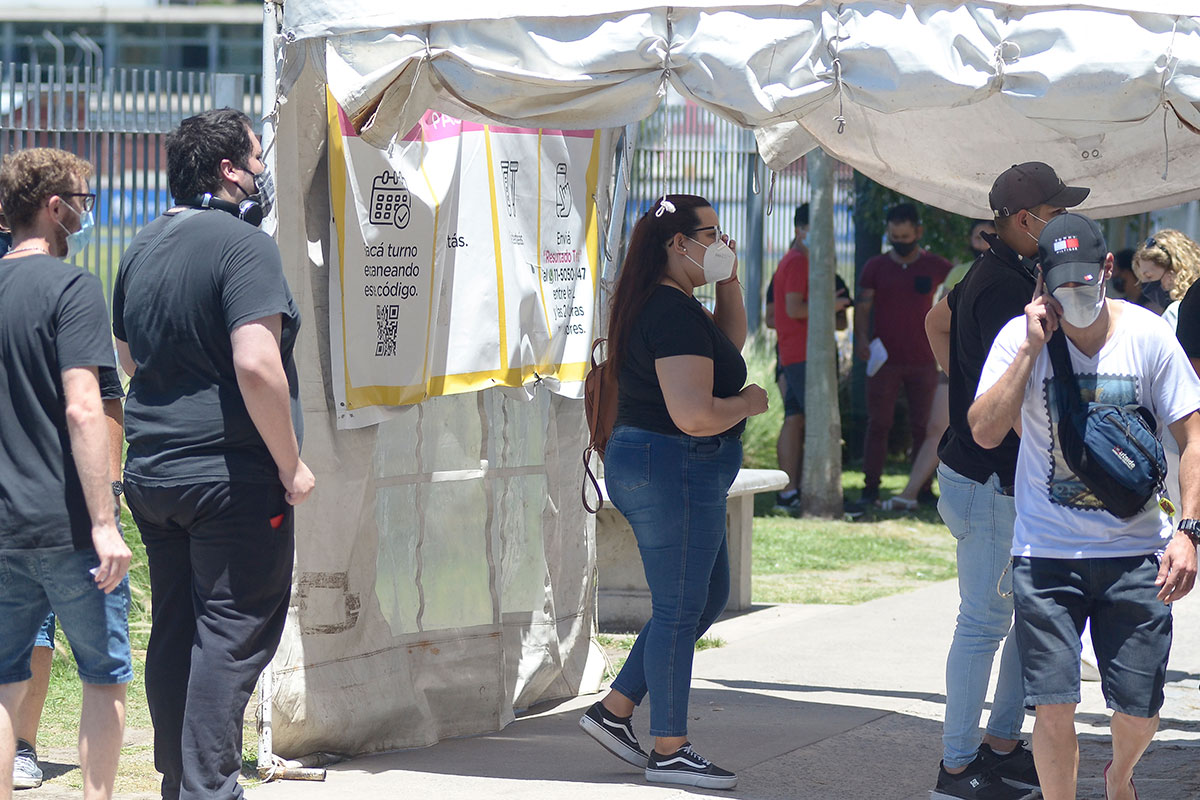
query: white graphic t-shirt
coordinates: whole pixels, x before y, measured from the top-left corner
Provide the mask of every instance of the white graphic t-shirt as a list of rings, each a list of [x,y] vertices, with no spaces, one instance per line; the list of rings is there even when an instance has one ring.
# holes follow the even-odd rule
[[[1012,555],[1053,558],[1086,558],[1142,555],[1162,550],[1174,531],[1170,520],[1153,499],[1139,515],[1123,520],[1109,513],[1065,463],[1057,437],[1058,412],[1050,353],[1044,346],[1034,364],[1021,409],[1022,428],[1015,483],[1016,518]],[[1158,421],[1160,431],[1200,407],[1200,382],[1169,326],[1153,312],[1123,301],[1110,301],[1121,303],[1115,331],[1096,356],[1088,358],[1068,341],[1071,362],[1085,400],[1146,406]],[[1026,321],[1024,315],[1008,322],[995,339],[984,365],[976,396],[981,396],[1002,377],[1026,337]]]

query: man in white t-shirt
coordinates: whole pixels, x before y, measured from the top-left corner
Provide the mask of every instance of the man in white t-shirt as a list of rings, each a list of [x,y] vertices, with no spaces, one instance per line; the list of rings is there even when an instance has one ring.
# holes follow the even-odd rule
[[[1132,772],[1157,728],[1171,638],[1171,603],[1191,591],[1197,570],[1196,540],[1200,526],[1200,382],[1169,327],[1158,316],[1138,306],[1105,298],[1105,286],[1114,266],[1098,224],[1083,215],[1063,214],[1049,221],[1038,238],[1040,273],[1032,302],[1000,331],[991,347],[968,418],[975,440],[985,447],[997,446],[1011,426],[1021,435],[1015,485],[1016,519],[1012,549],[1017,641],[1021,658],[1027,705],[1037,709],[1032,746],[1044,800],[1074,798],[1079,760],[1073,713],[1079,701],[1080,637],[1089,619],[1106,701],[1112,710],[1113,759],[1104,770],[1108,800],[1134,800]],[[1057,436],[1057,383],[1046,343],[1059,327],[1066,336],[1073,369],[1083,396],[1117,404],[1145,406],[1178,440],[1181,450],[1182,512],[1178,532],[1153,499],[1140,513],[1123,520],[1108,512],[1065,463]]]

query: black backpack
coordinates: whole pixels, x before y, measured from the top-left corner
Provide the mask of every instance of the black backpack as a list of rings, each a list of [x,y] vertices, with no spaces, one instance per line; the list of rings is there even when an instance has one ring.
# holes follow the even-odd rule
[[[1151,411],[1142,406],[1084,402],[1070,360],[1065,333],[1060,329],[1052,335],[1048,345],[1057,386],[1057,402],[1059,414],[1058,437],[1064,459],[1076,475],[1109,512],[1122,520],[1135,516],[1161,491],[1167,470],[1163,448],[1155,432],[1156,424]]]

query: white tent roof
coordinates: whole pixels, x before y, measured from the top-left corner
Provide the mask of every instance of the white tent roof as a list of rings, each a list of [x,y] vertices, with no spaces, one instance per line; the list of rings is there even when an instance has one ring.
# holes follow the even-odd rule
[[[630,0],[505,0],[399,4],[384,0],[285,0],[284,23],[286,39],[313,46],[284,48],[292,62],[306,50],[324,62],[330,89],[370,142],[383,147],[397,130],[407,130],[428,106],[470,119],[487,119],[533,127],[582,128],[622,126],[644,118],[660,103],[668,82],[684,95],[755,132],[763,158],[777,170],[817,145],[885,185],[941,207],[976,216],[986,213],[986,193],[995,175],[1014,162],[1035,159],[1052,163],[1066,181],[1093,187],[1085,208],[1098,217],[1162,207],[1200,196],[1200,15],[1196,0],[1097,0],[1076,3],[1018,0],[999,3],[896,2],[684,3],[656,7]]]

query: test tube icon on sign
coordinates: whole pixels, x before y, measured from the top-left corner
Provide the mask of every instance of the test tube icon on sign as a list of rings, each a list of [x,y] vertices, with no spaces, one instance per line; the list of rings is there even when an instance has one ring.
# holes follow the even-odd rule
[[[510,217],[516,217],[516,176],[519,170],[519,161],[515,160],[505,160],[501,162],[501,168],[503,179],[505,201],[508,211]]]
[[[395,173],[384,173],[375,177],[372,186],[369,221],[375,225],[392,225],[403,230],[409,224],[411,213],[411,203],[410,194],[402,175]]]
[[[558,163],[556,167],[556,213],[558,217],[563,218],[570,216],[572,201],[570,185],[567,178],[567,167],[566,163]]]

